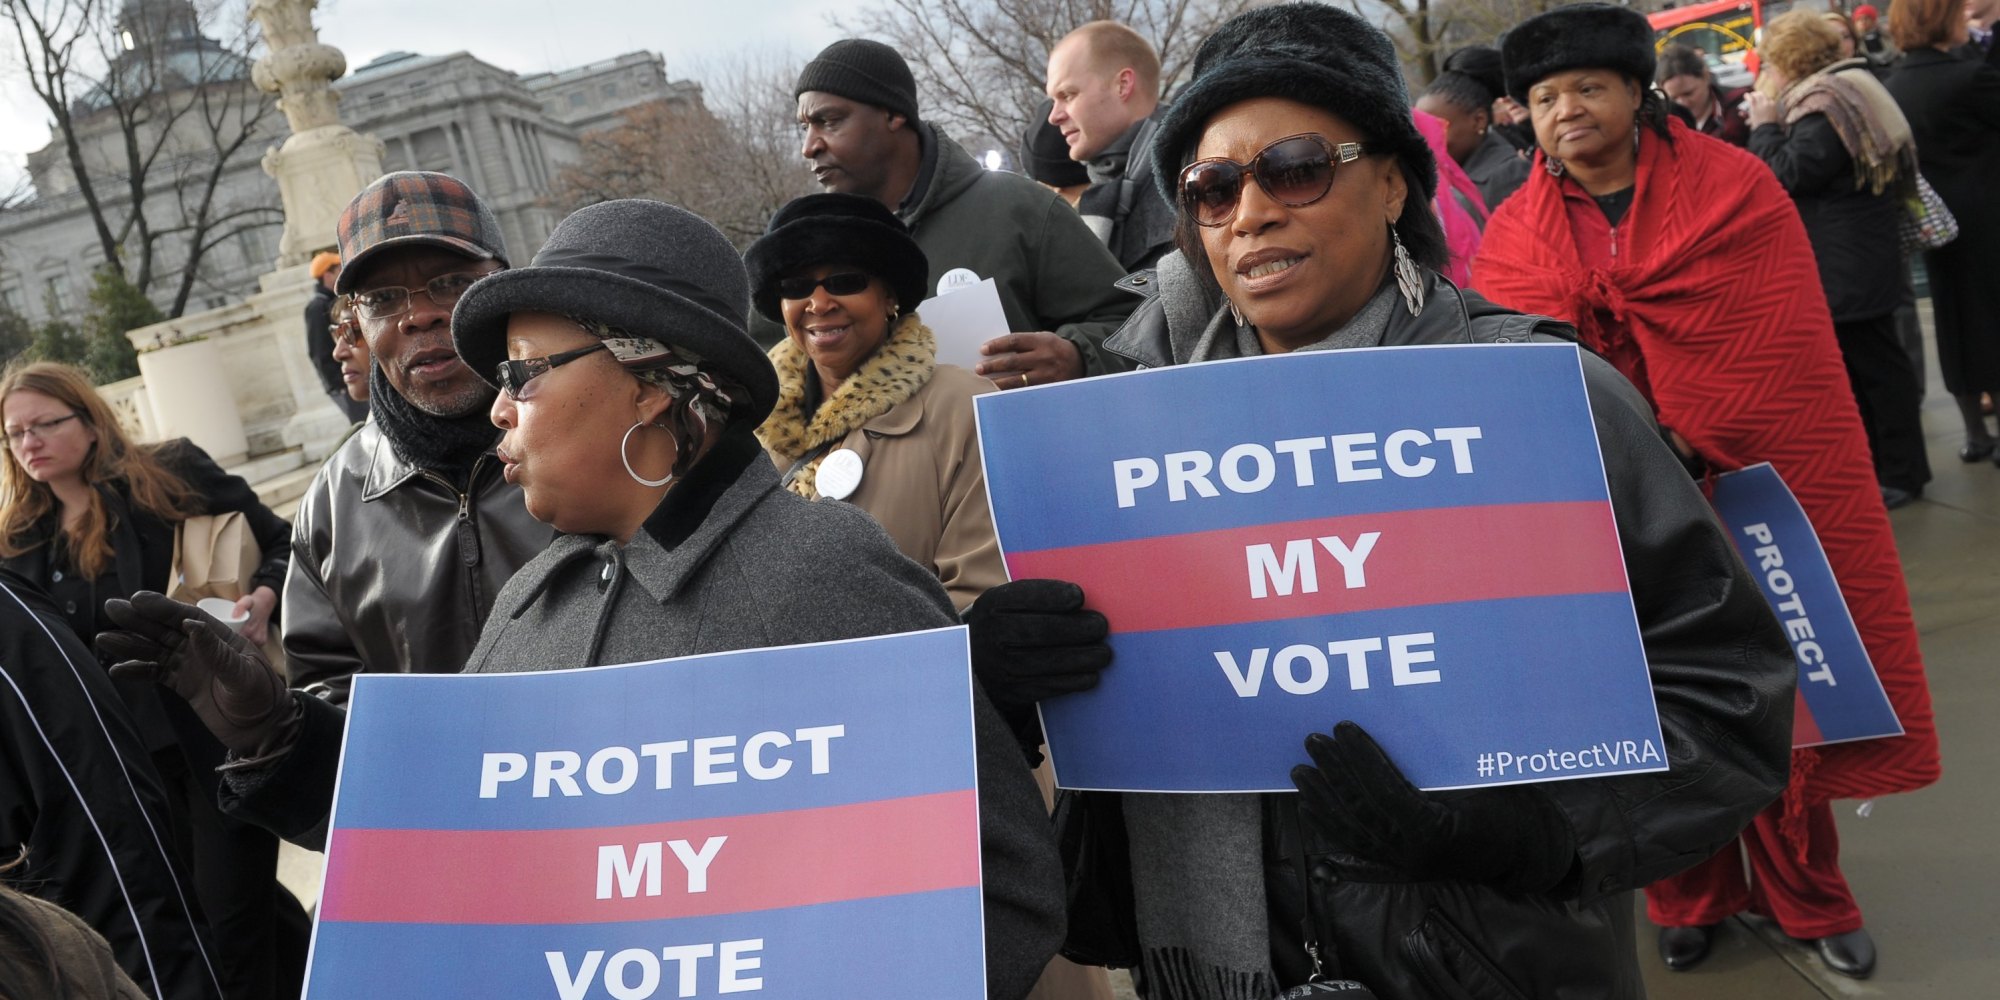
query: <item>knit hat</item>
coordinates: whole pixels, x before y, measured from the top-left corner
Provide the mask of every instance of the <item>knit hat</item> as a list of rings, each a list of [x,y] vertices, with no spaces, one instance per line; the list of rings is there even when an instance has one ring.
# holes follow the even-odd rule
[[[312,257],[309,264],[309,274],[312,279],[317,280],[321,279],[327,271],[341,263],[341,258],[339,253],[332,251],[322,251]]]
[[[1876,7],[1870,4],[1862,4],[1855,7],[1851,12],[1851,16],[1855,18],[1865,17],[1879,19],[1879,13]]]
[[[334,291],[347,294],[363,272],[362,265],[379,251],[392,246],[421,245],[442,247],[476,260],[496,259],[507,265],[504,241],[498,221],[488,206],[461,181],[447,174],[424,171],[403,171],[386,174],[357,194],[343,212],[336,227],[343,268]]]
[[[1495,97],[1506,94],[1505,79],[1502,56],[1499,50],[1491,46],[1475,45],[1456,49],[1446,57],[1442,65],[1442,71],[1460,73],[1473,79]]]
[[[1420,204],[1427,204],[1436,192],[1437,172],[1433,154],[1410,118],[1410,100],[1393,43],[1382,31],[1352,13],[1324,4],[1302,3],[1256,8],[1227,20],[1204,41],[1196,54],[1191,80],[1158,122],[1153,145],[1155,181],[1170,203],[1179,205],[1179,171],[1191,157],[1202,128],[1215,113],[1232,104],[1257,97],[1281,97],[1320,107],[1354,125],[1382,150],[1393,155],[1415,176],[1421,189]]]
[[[604,202],[577,210],[559,223],[529,266],[490,275],[468,287],[455,309],[452,322],[453,346],[473,372],[491,383],[499,362],[506,359],[505,336],[510,313],[532,311],[577,317],[669,345],[683,357],[738,384],[747,391],[731,418],[755,426],[768,415],[777,397],[777,379],[771,364],[747,332],[744,304],[749,299],[746,275],[734,247],[714,226],[687,210],[659,202],[633,199]]]
[[[883,108],[903,116],[912,123],[918,120],[918,103],[914,78],[906,61],[895,49],[883,43],[868,39],[845,39],[826,46],[801,72],[794,87],[794,97],[810,91],[823,92]]]
[[[781,278],[803,268],[824,264],[851,265],[885,282],[902,310],[913,311],[926,297],[930,263],[901,220],[875,199],[852,194],[826,193],[802,196],[784,205],[772,216],[765,233],[744,254],[753,292],[751,301],[760,314],[782,325],[783,321],[777,286]]]
[[[1068,146],[1059,129],[1048,121],[1054,101],[1045,99],[1024,132],[1016,157],[1028,177],[1050,186],[1060,188],[1089,183],[1088,173],[1084,165],[1071,159]]]
[[[1519,23],[1499,39],[1509,96],[1525,105],[1529,88],[1552,74],[1571,70],[1597,68],[1614,70],[1638,82],[1643,89],[1652,86],[1656,66],[1653,29],[1645,16],[1633,10],[1605,3],[1585,3],[1553,9]]]

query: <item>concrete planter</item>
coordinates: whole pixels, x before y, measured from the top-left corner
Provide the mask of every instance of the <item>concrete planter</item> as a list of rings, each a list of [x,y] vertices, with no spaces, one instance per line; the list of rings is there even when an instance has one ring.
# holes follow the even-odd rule
[[[137,356],[156,430],[161,440],[187,437],[225,467],[242,462],[248,455],[248,439],[225,373],[221,352],[213,340],[206,339],[182,342],[142,353]]]

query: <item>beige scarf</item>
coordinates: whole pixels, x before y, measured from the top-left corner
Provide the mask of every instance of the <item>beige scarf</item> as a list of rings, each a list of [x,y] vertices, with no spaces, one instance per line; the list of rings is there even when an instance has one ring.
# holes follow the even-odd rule
[[[788,336],[768,352],[779,376],[779,395],[773,411],[755,433],[764,446],[789,464],[823,445],[838,441],[916,394],[930,379],[935,369],[936,349],[934,334],[914,313],[902,318],[892,329],[882,345],[806,419],[805,400],[809,382],[818,380],[805,351]],[[817,499],[816,475],[823,453],[799,471],[787,488],[810,499]]]
[[[1823,114],[1836,131],[1854,162],[1857,189],[1865,185],[1872,194],[1879,194],[1893,183],[1905,187],[1915,184],[1915,145],[1909,123],[1894,99],[1866,67],[1865,59],[1840,61],[1794,84],[1784,96],[1784,124],[1788,130],[1807,114]]]

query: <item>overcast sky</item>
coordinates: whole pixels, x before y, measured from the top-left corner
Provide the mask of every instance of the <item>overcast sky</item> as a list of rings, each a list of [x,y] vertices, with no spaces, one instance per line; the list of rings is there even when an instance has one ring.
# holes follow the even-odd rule
[[[664,54],[670,78],[699,77],[702,65],[745,51],[789,51],[800,63],[841,34],[829,23],[827,13],[850,8],[853,4],[806,0],[322,0],[315,17],[323,41],[344,50],[350,69],[397,49],[432,55],[464,50],[490,63],[522,73],[566,69],[638,49]],[[11,187],[22,171],[24,154],[48,143],[47,116],[28,87],[10,36],[0,58],[0,191]]]

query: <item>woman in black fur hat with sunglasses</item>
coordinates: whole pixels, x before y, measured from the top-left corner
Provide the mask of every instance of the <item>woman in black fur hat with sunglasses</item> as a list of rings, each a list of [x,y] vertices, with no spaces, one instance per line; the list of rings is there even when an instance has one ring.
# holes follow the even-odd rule
[[[1344,978],[1383,998],[1641,997],[1630,891],[1692,863],[1735,835],[1782,788],[1794,667],[1770,611],[1632,387],[1598,358],[1582,358],[1623,552],[1668,747],[1670,772],[1437,793],[1418,791],[1364,729],[1332,715],[1323,732],[1286,734],[1303,742],[1291,795],[1120,795],[1088,815],[1124,825],[1130,898],[1108,904],[1122,917],[1146,995],[1155,1000],[1259,1000],[1333,990]],[[1443,279],[1444,240],[1430,207],[1437,179],[1431,152],[1413,126],[1393,44],[1378,29],[1331,5],[1297,4],[1258,9],[1229,21],[1200,48],[1191,82],[1158,126],[1155,171],[1180,209],[1179,251],[1163,262],[1156,296],[1106,346],[1149,367],[1308,350],[1568,339],[1562,324],[1501,309]],[[1070,949],[1120,940],[1072,912]],[[1073,899],[1103,899],[1115,879],[1073,886]]]

